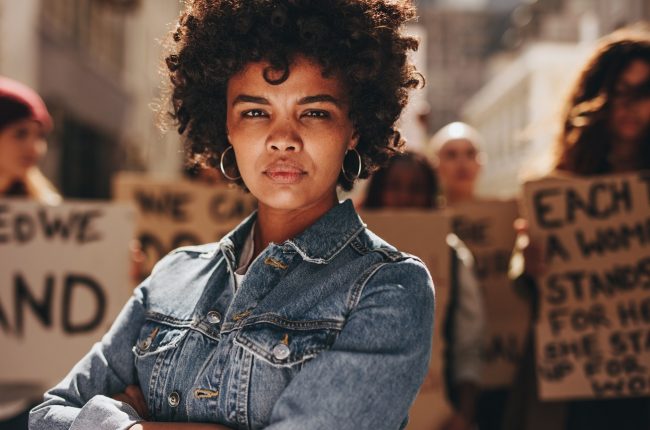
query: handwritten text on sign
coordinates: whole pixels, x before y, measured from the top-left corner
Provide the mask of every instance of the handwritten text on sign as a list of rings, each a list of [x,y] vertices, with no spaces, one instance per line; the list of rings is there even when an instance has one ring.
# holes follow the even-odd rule
[[[527,208],[531,222],[531,235],[534,241],[541,244],[548,271],[539,279],[540,293],[540,315],[537,327],[537,371],[542,399],[594,397],[617,397],[650,395],[650,239],[650,173],[599,177],[588,180],[549,179],[525,184]]]
[[[133,214],[129,208],[103,203],[66,203],[56,207],[45,207],[32,202],[13,200],[0,200],[0,340],[3,346],[2,366],[0,366],[0,382],[27,381],[48,385],[58,382],[104,333],[130,295],[128,275],[129,259],[128,244],[132,234]]]
[[[157,181],[145,176],[125,173],[118,176],[115,181],[114,189],[115,199],[122,201],[129,201],[135,205],[137,212],[137,237],[147,258],[145,274],[148,274],[155,263],[170,251],[180,246],[195,245],[218,241],[254,210],[256,203],[254,197],[238,189],[234,189],[225,185],[211,185],[199,182],[181,181]]]
[[[508,276],[509,263],[515,239],[514,221],[519,214],[516,201],[478,200],[462,204],[453,208],[454,216],[451,228],[464,242],[474,256],[476,273],[482,289],[486,323],[485,340],[482,350],[483,371],[481,385],[486,388],[496,388],[509,386],[514,378],[524,346],[524,342],[528,332],[530,317],[528,304],[518,297]]]

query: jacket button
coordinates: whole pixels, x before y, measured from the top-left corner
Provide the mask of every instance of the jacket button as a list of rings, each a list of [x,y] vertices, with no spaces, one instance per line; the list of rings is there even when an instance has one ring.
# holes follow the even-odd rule
[[[207,319],[209,323],[213,324],[217,324],[221,322],[221,315],[219,312],[215,311],[209,311],[207,314]]]
[[[175,391],[174,391],[168,395],[168,404],[172,407],[174,408],[178,406],[180,402],[180,395]]]
[[[274,357],[279,360],[284,360],[289,357],[290,353],[290,350],[288,346],[282,343],[276,345],[275,346],[272,351]]]

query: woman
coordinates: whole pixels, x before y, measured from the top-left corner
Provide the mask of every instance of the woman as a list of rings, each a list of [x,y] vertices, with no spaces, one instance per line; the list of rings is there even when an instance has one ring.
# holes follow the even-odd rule
[[[443,127],[432,137],[429,146],[433,153],[433,157],[446,204],[452,206],[465,201],[470,201],[475,199],[476,182],[482,166],[481,158],[482,154],[480,150],[482,139],[480,135],[473,127],[461,122],[453,122]]]
[[[554,174],[588,176],[650,169],[650,29],[646,26],[619,30],[603,39],[581,73],[571,92],[564,111],[562,131],[557,142],[557,156]],[[597,430],[601,429],[622,428],[635,430],[650,428],[650,397],[600,400],[578,400],[566,402],[538,402],[534,363],[533,343],[531,338],[518,380],[523,383],[513,395],[506,421],[506,429],[548,428],[550,419],[558,421],[552,428]],[[537,296],[534,276],[540,276],[545,271],[539,247],[533,245],[524,250],[526,265],[525,272],[518,280],[521,290],[532,298],[533,313],[537,308]]]
[[[336,184],[348,190],[356,178],[365,177],[403,144],[393,125],[406,101],[407,90],[420,82],[406,55],[418,42],[399,33],[399,29],[415,12],[408,2],[366,0],[344,1],[194,0],[189,5],[173,35],[175,43],[167,60],[172,86],[173,113],[192,155],[202,155],[211,165],[220,165],[225,176],[243,184],[259,201],[258,210],[218,243],[178,249],[159,261],[151,276],[139,286],[107,335],[31,413],[31,428],[165,428],[318,429],[399,428],[406,423],[408,410],[426,374],[431,344],[434,290],[424,263],[391,247],[366,229],[349,202],[337,203]]]
[[[483,338],[484,325],[483,304],[478,281],[472,269],[473,259],[470,252],[454,234],[447,241],[452,247],[450,278],[451,291],[450,302],[445,323],[446,344],[451,346],[446,353],[446,380],[449,395],[456,411],[443,426],[442,430],[468,430],[475,427],[476,403],[479,387],[481,366],[480,349]],[[438,182],[436,172],[423,155],[409,151],[391,158],[387,166],[375,173],[369,182],[367,197],[363,205],[364,209],[398,208],[403,209],[433,209],[437,208]]]
[[[52,120],[42,99],[30,88],[14,80],[4,77],[0,77],[0,196],[29,198],[48,204],[55,204],[60,202],[61,198],[52,185],[43,175],[36,165],[44,155],[47,147],[45,136],[52,128]]]
[[[61,198],[49,181],[44,177],[36,165],[45,153],[47,144],[44,137],[52,128],[52,120],[44,103],[40,96],[30,88],[14,80],[0,76],[0,197],[21,198],[33,199],[45,204],[57,204]],[[16,429],[24,429],[27,425],[29,409],[38,402],[43,388],[27,383],[18,383],[9,385],[0,385],[4,392],[13,392],[15,396],[11,402],[0,401],[0,428],[9,430]]]

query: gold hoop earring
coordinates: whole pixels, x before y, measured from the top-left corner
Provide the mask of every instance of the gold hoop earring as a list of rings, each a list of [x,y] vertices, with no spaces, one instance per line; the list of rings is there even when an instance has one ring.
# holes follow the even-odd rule
[[[222,173],[225,178],[231,181],[235,181],[241,179],[241,174],[240,176],[234,177],[228,175],[225,170],[224,163],[224,157],[226,153],[230,150],[233,150],[234,153],[234,149],[231,144],[228,148],[222,152],[220,159],[220,169]]]
[[[344,158],[341,169],[343,175],[348,181],[353,182],[357,179],[358,179],[361,173],[362,169],[362,159],[360,153],[355,149],[357,148],[354,148],[347,150],[344,156]],[[349,151],[353,151],[356,153],[358,160],[358,166],[356,174],[352,177],[349,176],[345,169],[345,159]]]

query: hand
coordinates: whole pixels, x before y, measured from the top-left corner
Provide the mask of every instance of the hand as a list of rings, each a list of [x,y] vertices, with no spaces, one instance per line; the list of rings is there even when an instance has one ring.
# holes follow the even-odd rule
[[[462,415],[458,413],[455,413],[442,425],[441,430],[470,430],[473,428],[473,424],[467,419]]]
[[[128,385],[123,393],[119,393],[112,396],[113,399],[129,404],[138,414],[141,418],[148,419],[149,417],[149,413],[147,405],[140,388],[136,385]]]
[[[536,278],[541,276],[545,273],[547,269],[544,263],[543,251],[538,242],[532,239],[529,233],[529,225],[526,219],[518,218],[514,223],[514,227],[517,233],[515,252],[519,252],[523,257],[523,273],[524,273]]]

